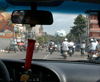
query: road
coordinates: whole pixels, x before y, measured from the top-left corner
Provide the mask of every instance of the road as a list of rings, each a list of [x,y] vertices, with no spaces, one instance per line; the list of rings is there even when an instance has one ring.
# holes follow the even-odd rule
[[[47,52],[44,50],[45,51],[40,51],[38,52],[33,54],[33,58],[31,59],[43,59],[56,60],[64,60],[63,56],[61,56],[60,52],[54,52],[53,54],[49,54],[49,52]],[[6,52],[0,52],[0,58],[13,59],[25,59],[26,57],[26,52],[24,51],[22,52],[13,53],[15,52],[8,53]],[[80,52],[75,52],[73,56],[71,57],[67,57],[67,60],[87,60],[87,54],[86,52],[84,57],[85,58],[81,57]]]

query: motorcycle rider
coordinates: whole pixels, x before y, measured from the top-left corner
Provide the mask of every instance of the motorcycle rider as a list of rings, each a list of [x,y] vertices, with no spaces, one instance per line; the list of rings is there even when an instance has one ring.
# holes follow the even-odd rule
[[[70,43],[69,41],[69,49],[72,48],[72,53],[74,53],[74,44],[73,39]]]
[[[55,44],[55,51],[57,51],[57,44]]]
[[[48,49],[50,53],[50,47],[52,46],[53,47],[53,51],[54,51],[54,47],[55,47],[54,43],[51,39],[50,42],[48,44]]]
[[[99,39],[93,38],[95,43],[98,44],[98,41],[97,40]]]
[[[68,52],[69,48],[68,47],[69,45],[66,37],[62,43],[62,48],[63,52],[66,51]],[[68,54],[67,55],[68,57]]]
[[[62,44],[60,46],[61,50],[61,54],[63,54],[62,45]],[[62,43],[64,42],[64,41],[63,39]]]
[[[85,44],[85,40],[83,40],[81,46],[81,56],[82,54],[82,50],[85,50],[86,45]]]
[[[100,39],[97,39],[98,42],[97,47],[98,54],[100,57]]]
[[[90,50],[88,52],[88,59],[89,57],[91,52],[96,50],[97,45],[96,41],[95,43],[93,39],[90,39]],[[97,56],[97,53],[96,54]]]

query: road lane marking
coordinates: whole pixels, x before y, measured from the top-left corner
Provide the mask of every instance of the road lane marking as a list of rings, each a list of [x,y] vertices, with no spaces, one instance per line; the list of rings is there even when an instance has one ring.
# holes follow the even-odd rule
[[[50,54],[47,54],[44,59],[46,59],[49,55]]]

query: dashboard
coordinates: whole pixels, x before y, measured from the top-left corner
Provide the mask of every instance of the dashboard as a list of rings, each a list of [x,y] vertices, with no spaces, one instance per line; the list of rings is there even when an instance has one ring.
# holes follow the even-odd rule
[[[100,67],[99,63],[82,62],[77,62],[63,61],[43,60],[34,60],[32,61],[31,70],[30,77],[28,81],[29,82],[100,82]],[[1,59],[5,64],[6,65],[10,75],[11,81],[12,82],[20,82],[21,75],[25,74],[26,71],[22,68],[24,65],[25,60],[13,60],[5,59]],[[1,78],[3,76],[1,75],[0,75]],[[2,79],[0,79],[0,82],[1,82]]]

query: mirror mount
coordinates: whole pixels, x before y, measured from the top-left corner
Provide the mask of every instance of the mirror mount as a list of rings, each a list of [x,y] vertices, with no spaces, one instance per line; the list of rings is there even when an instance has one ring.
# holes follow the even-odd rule
[[[34,24],[30,24],[30,27],[34,27],[36,25]]]
[[[37,9],[37,3],[35,2],[31,2],[31,9],[32,11],[36,11]],[[30,24],[31,27],[34,27],[36,25],[34,24]]]
[[[37,9],[37,3],[35,2],[31,2],[31,9],[32,11],[36,11]]]

